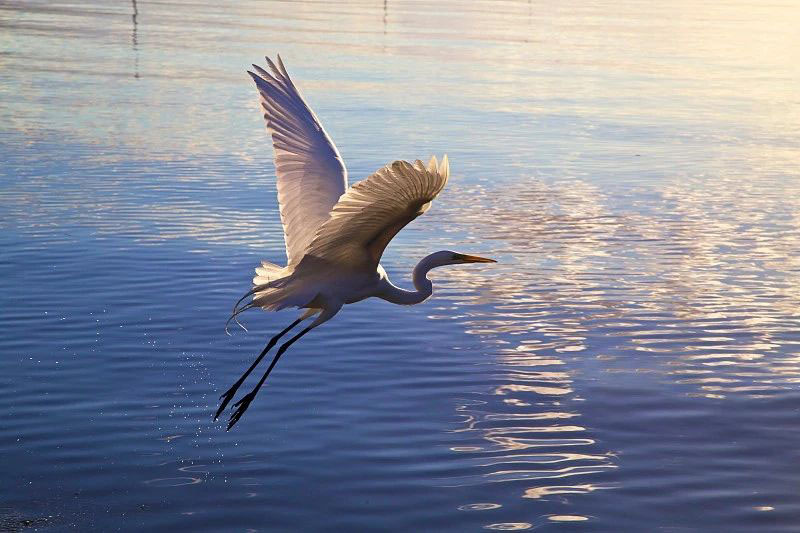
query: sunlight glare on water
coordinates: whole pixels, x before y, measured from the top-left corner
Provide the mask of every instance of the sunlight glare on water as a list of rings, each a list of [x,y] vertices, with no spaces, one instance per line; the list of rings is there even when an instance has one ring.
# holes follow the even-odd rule
[[[792,2],[472,2],[238,2],[232,5],[197,2],[40,3],[0,3],[0,295],[0,461],[0,529],[368,531],[583,530],[796,531],[800,512],[797,407],[800,396],[800,97],[800,12]],[[283,262],[283,238],[276,205],[272,154],[247,66],[277,52],[342,152],[353,183],[392,160],[449,154],[453,178],[431,211],[397,235],[382,261],[395,282],[407,287],[414,262],[434,250],[451,249],[498,258],[499,264],[436,269],[433,299],[409,309],[369,300],[350,307],[287,353],[252,407],[233,432],[211,420],[218,398],[273,334],[295,315],[254,313],[244,318],[250,332],[224,336],[223,324],[261,259]]]

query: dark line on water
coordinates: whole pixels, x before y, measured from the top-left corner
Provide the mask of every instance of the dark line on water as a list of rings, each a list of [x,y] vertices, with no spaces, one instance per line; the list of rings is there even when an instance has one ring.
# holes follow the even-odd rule
[[[134,78],[140,79],[139,68],[138,33],[138,23],[137,19],[138,15],[138,8],[136,0],[132,0],[133,13],[132,14],[132,32],[131,36],[132,40],[132,48],[134,52]]]

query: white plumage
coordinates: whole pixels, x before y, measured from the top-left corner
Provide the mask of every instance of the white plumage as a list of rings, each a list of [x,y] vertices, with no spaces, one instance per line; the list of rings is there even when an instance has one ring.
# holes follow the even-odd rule
[[[330,212],[330,216],[322,225],[306,250],[306,254],[322,258],[347,268],[377,268],[381,255],[391,239],[400,229],[429,208],[432,201],[444,187],[449,177],[448,159],[445,155],[440,166],[434,156],[426,167],[419,159],[413,165],[403,161],[397,161],[382,168],[364,180],[349,188]]]
[[[277,180],[277,188],[281,219],[284,227],[288,266],[296,264],[301,260],[318,227],[328,218],[330,211],[347,188],[347,173],[343,162],[335,146],[290,79],[279,56],[277,65],[267,58],[272,75],[254,64],[257,74],[250,73],[256,83],[268,130],[271,134],[273,142]]]
[[[305,309],[304,313],[288,327],[273,337],[251,366],[223,396],[215,418],[224,410],[246,378],[281,337],[302,321],[316,315],[312,323],[282,345],[256,387],[236,403],[228,425],[228,430],[238,421],[285,350],[303,335],[331,318],[345,305],[371,297],[378,297],[393,303],[410,305],[422,302],[432,294],[432,285],[426,274],[433,268],[450,264],[495,262],[489,259],[447,251],[433,253],[419,262],[411,275],[416,291],[403,290],[391,283],[379,262],[387,245],[402,228],[428,209],[449,179],[449,164],[446,154],[440,164],[434,156],[428,163],[395,161],[347,189],[347,171],[337,149],[291,80],[279,56],[276,64],[267,57],[271,73],[255,65],[251,75],[258,89],[267,127],[273,141],[280,213],[285,235],[287,266],[283,267],[264,261],[256,270],[253,288],[236,303],[231,319],[254,306],[273,312],[289,307]],[[251,295],[252,302],[241,305]]]

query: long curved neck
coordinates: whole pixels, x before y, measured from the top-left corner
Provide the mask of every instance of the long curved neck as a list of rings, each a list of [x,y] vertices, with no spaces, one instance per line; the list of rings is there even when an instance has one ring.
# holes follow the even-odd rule
[[[412,274],[412,280],[416,291],[410,291],[399,288],[386,279],[386,285],[379,297],[392,303],[403,305],[414,305],[422,302],[432,295],[433,289],[431,281],[427,277],[427,273],[433,268],[440,265],[434,264],[431,260],[432,254],[422,259],[415,267]]]

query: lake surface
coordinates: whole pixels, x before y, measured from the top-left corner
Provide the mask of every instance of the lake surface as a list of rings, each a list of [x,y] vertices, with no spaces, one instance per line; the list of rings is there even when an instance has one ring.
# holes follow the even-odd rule
[[[797,531],[800,526],[800,17],[796,3],[784,2],[510,2],[237,2],[231,6],[200,2],[0,2],[0,529],[248,531]],[[278,52],[341,151],[354,183],[390,161],[449,153],[453,178],[430,212],[397,235],[382,261],[396,283],[409,287],[412,266],[431,250],[452,249],[497,258],[499,263],[434,270],[434,296],[422,305],[403,309],[378,300],[355,304],[291,348],[234,431],[211,419],[218,399],[272,335],[293,320],[294,313],[245,315],[248,331],[224,335],[224,322],[260,260],[284,261],[270,146],[246,67]]]

